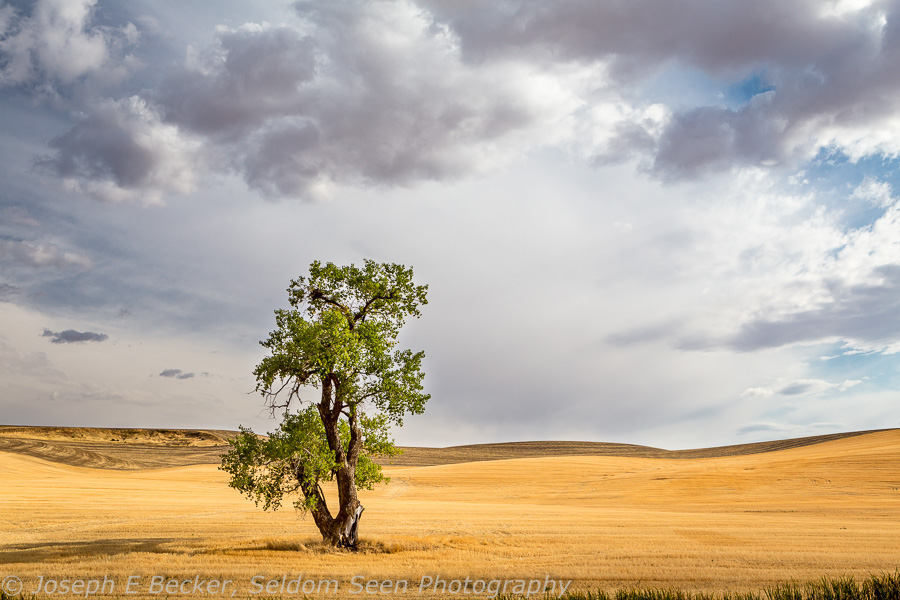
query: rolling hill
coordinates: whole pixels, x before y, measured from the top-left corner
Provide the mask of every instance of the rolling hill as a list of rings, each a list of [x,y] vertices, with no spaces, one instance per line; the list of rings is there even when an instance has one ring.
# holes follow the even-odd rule
[[[219,463],[221,454],[228,450],[228,442],[239,432],[223,430],[133,429],[17,426],[0,426],[0,451],[16,453],[68,465],[107,469],[130,470]],[[638,458],[687,459],[750,455],[802,447],[871,433],[875,431],[859,431],[730,446],[672,451],[653,447],[616,443],[556,441],[514,442],[455,446],[442,448],[416,447],[402,447],[403,454],[382,462],[395,466],[428,466],[499,460],[561,456],[612,456]]]

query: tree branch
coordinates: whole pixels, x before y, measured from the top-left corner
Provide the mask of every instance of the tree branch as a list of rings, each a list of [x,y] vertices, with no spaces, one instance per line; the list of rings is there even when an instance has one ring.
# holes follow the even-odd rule
[[[350,309],[344,305],[330,297],[326,296],[322,290],[318,288],[314,288],[310,295],[310,300],[320,300],[327,304],[333,305],[338,308],[348,321],[352,330],[354,321],[349,318],[350,314]]]
[[[397,295],[398,295],[396,290],[392,289],[388,295],[375,295],[367,301],[364,305],[354,316],[354,323],[359,322],[363,322],[366,316],[367,311],[374,302],[378,300],[391,300],[396,299]]]

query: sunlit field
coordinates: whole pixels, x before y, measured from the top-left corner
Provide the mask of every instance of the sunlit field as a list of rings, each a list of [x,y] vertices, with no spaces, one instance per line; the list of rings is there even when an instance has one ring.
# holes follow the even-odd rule
[[[229,581],[226,596],[289,596],[278,584],[266,591],[270,581],[338,581],[339,593],[309,593],[309,597],[367,597],[363,587],[371,579],[393,593],[399,581],[407,581],[406,595],[433,594],[431,587],[419,588],[423,580],[571,580],[569,591],[645,587],[671,587],[703,592],[759,590],[775,583],[895,571],[900,565],[900,429],[759,454],[703,458],[640,458],[625,456],[548,456],[424,466],[387,466],[392,483],[360,495],[366,509],[361,524],[361,551],[354,553],[323,548],[313,522],[288,507],[268,514],[227,486],[227,476],[211,464],[148,469],[140,468],[140,455],[154,453],[151,444],[134,450],[132,463],[112,470],[70,465],[22,454],[23,443],[0,450],[0,577],[20,577],[25,592],[33,591],[41,580],[97,579],[115,582],[112,595],[127,597],[176,597],[194,589],[151,595],[151,577],[197,581]],[[217,440],[183,440],[203,460],[203,446]],[[124,595],[128,577],[133,578],[135,594]],[[118,438],[116,442],[96,439],[91,442],[127,445]]]

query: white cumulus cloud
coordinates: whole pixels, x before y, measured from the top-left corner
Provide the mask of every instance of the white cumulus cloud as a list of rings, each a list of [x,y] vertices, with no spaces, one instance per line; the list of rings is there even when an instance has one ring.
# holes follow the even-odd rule
[[[92,261],[87,257],[79,253],[65,251],[55,244],[46,242],[16,241],[11,241],[0,242],[0,259],[7,259],[19,264],[37,268],[50,267],[63,269],[68,268],[88,268],[92,266]]]
[[[112,59],[125,46],[136,44],[140,35],[133,23],[128,23],[119,28],[102,27],[93,22],[98,0],[39,0],[32,5],[31,13],[26,15],[9,5],[0,8],[0,86],[31,85],[39,91],[52,91],[57,85],[67,85],[87,76],[94,75],[103,78],[124,76],[123,65]]]

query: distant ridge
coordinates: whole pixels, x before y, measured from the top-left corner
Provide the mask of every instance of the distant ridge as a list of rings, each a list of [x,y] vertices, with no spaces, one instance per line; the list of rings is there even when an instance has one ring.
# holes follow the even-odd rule
[[[734,456],[758,454],[801,447],[893,429],[880,429],[830,434],[756,443],[674,451],[645,446],[615,443],[546,441],[542,442],[514,442],[468,445],[439,448],[417,447],[404,447],[402,455],[389,459],[391,464],[399,466],[428,466],[442,464],[455,464],[467,462],[574,455],[597,456],[614,456],[639,458],[688,459]]]
[[[123,470],[173,467],[200,464],[218,464],[229,439],[233,439],[239,432],[223,430],[136,429],[0,426],[0,451],[16,453],[63,464],[84,467]],[[607,456],[672,459],[694,459],[757,454],[806,446],[892,429],[880,429],[699,449],[671,451],[652,447],[619,443],[554,441],[497,443],[456,446],[443,448],[403,447],[403,454],[379,462],[396,466],[428,466],[511,459],[562,456]]]
[[[58,463],[82,467],[122,470],[133,470],[182,466],[197,464],[217,464],[226,448],[228,440],[234,438],[239,432],[221,430],[133,429],[70,427],[0,426],[0,451],[12,452]]]
[[[16,426],[0,425],[0,436],[36,439],[71,441],[136,441],[169,445],[222,445],[239,434],[235,431],[223,430],[163,429],[129,428],[108,428],[45,426]]]

